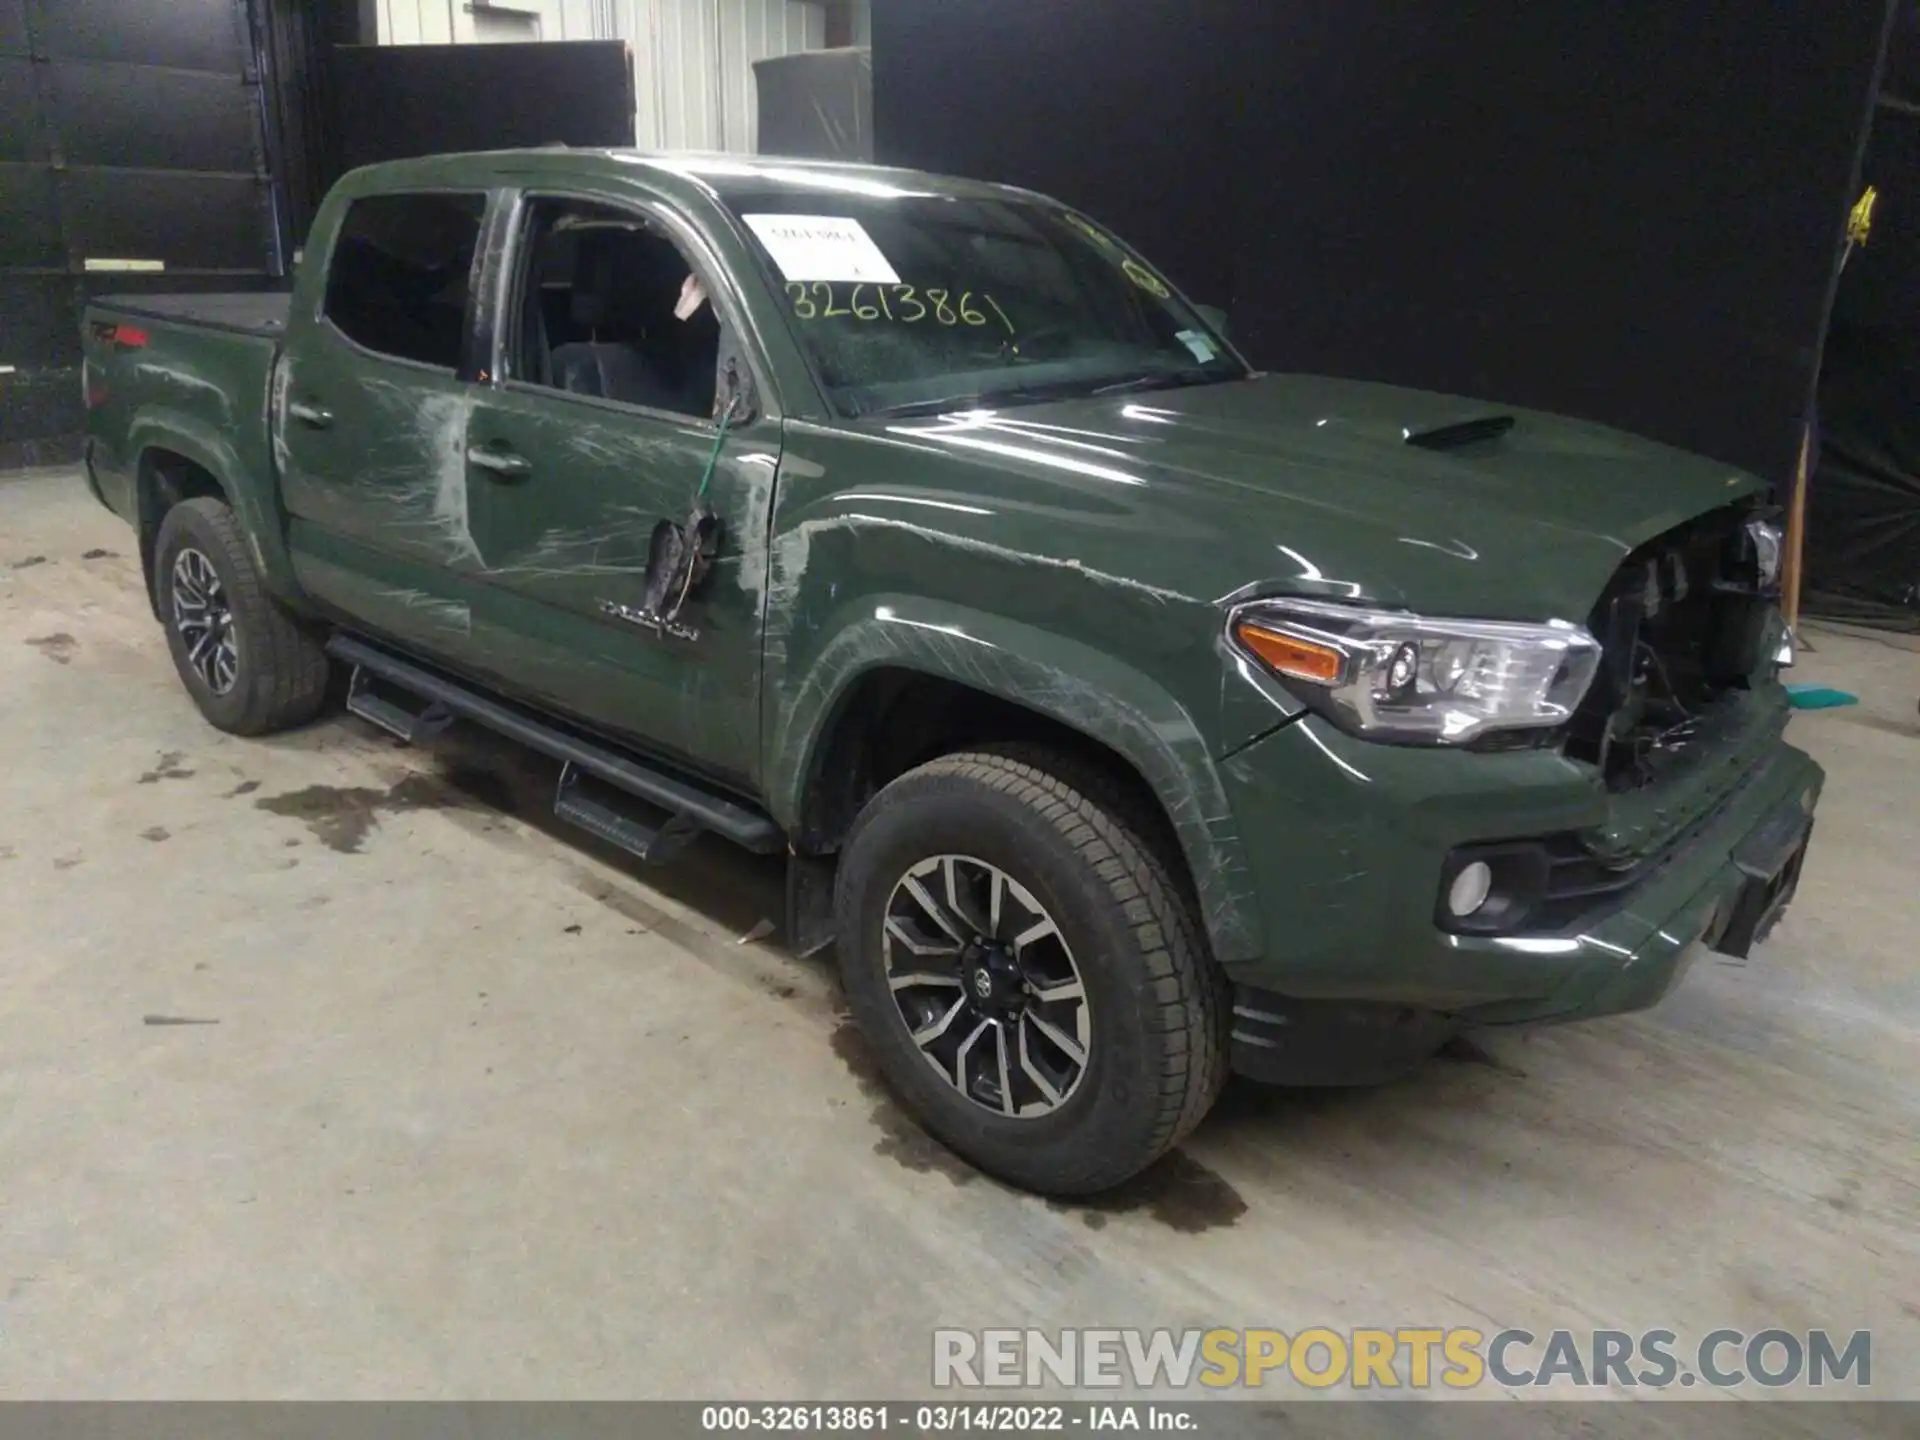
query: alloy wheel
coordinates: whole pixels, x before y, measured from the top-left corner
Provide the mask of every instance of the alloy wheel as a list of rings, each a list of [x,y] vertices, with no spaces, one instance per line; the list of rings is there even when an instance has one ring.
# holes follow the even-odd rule
[[[171,603],[175,627],[186,647],[187,661],[214,695],[225,695],[232,690],[238,679],[239,648],[230,603],[213,563],[200,551],[190,547],[179,550],[172,566]]]
[[[914,1044],[946,1082],[982,1108],[1009,1118],[1030,1119],[1050,1114],[1067,1101],[1084,1077],[1091,1051],[1091,1014],[1084,981],[1059,926],[1029,890],[998,867],[973,857],[946,853],[918,861],[895,885],[884,914],[883,952],[889,989]]]

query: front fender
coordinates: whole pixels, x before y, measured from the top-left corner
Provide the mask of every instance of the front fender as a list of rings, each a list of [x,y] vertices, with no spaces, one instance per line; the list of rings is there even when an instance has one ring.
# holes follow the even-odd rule
[[[134,457],[134,474],[142,474],[150,451],[162,450],[177,454],[206,470],[217,481],[245,531],[257,566],[268,589],[283,599],[294,600],[301,595],[286,546],[284,517],[273,485],[270,457],[245,457],[223,430],[180,410],[164,406],[145,406],[136,415],[128,431],[128,453]]]
[[[1148,676],[1099,650],[1022,623],[956,605],[907,596],[879,595],[827,642],[808,667],[806,679],[775,720],[765,789],[775,817],[791,831],[799,824],[812,767],[818,763],[837,702],[864,673],[883,667],[904,668],[948,680],[1039,712],[1109,747],[1135,766],[1158,798],[1185,852],[1215,956],[1224,962],[1253,958],[1261,952],[1260,924],[1241,839],[1223,786],[1199,727],[1174,697]]]

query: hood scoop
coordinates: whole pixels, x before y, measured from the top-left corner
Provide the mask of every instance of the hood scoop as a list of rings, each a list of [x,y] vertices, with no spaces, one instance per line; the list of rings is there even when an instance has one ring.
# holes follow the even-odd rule
[[[1447,451],[1497,439],[1508,433],[1517,423],[1512,415],[1490,415],[1417,430],[1408,429],[1403,432],[1406,444],[1435,451]]]

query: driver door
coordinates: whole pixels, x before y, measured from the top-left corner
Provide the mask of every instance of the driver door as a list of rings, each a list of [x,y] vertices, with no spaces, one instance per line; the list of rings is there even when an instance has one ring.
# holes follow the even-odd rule
[[[720,273],[691,230],[663,212],[577,193],[524,196],[506,256],[498,356],[491,384],[476,390],[467,428],[467,459],[473,481],[472,523],[487,583],[476,620],[476,648],[502,685],[719,778],[751,783],[759,750],[759,661],[768,527],[782,432],[776,418],[752,414],[730,424],[723,439],[713,415],[716,359],[728,328]],[[643,624],[651,538],[659,521],[683,522],[705,482],[705,503],[722,522],[717,559],[671,628]],[[687,276],[696,276],[704,299],[687,311]]]

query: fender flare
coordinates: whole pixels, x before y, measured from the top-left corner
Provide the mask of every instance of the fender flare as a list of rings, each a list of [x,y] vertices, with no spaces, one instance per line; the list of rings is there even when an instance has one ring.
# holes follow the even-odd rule
[[[268,590],[285,599],[298,599],[300,592],[285,540],[284,517],[269,482],[266,494],[253,469],[220,430],[188,414],[168,407],[143,407],[134,417],[128,428],[128,453],[132,455],[134,476],[142,475],[149,451],[166,450],[193,462],[212,476],[239,519]]]
[[[775,721],[765,790],[774,816],[790,831],[797,828],[813,771],[821,763],[841,699],[864,674],[885,667],[911,670],[983,692],[1037,712],[1101,743],[1131,764],[1145,780],[1171,823],[1188,863],[1215,958],[1226,963],[1258,957],[1262,950],[1261,922],[1237,824],[1207,741],[1190,714],[1160,683],[1106,653],[1020,622],[922,598],[877,596],[829,640],[806,667],[805,679]]]

